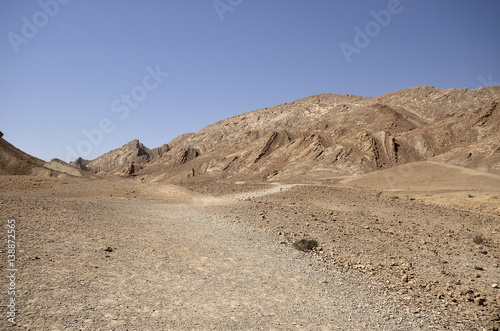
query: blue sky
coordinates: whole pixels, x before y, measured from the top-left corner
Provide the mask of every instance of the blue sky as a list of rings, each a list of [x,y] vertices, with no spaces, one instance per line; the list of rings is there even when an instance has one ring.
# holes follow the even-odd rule
[[[56,157],[64,160],[73,159],[76,154],[91,159],[137,138],[150,148],[157,147],[183,133],[196,131],[207,125],[237,114],[321,93],[352,94],[374,96],[419,85],[432,85],[439,88],[475,88],[500,82],[500,1],[424,0],[343,1],[329,0],[173,0],[169,1],[91,0],[52,0],[30,1],[2,0],[0,5],[0,128],[6,140],[30,154],[46,160]]]

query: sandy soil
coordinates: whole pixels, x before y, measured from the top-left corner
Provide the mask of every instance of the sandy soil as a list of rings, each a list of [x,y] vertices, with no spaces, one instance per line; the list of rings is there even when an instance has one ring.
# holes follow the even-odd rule
[[[499,289],[491,287],[500,280],[499,219],[497,215],[434,205],[395,193],[327,185],[269,186],[263,183],[196,183],[187,188],[167,184],[118,179],[57,179],[14,176],[1,176],[0,181],[0,213],[4,230],[8,219],[15,218],[17,227],[16,279],[17,325],[11,326],[3,316],[0,328],[28,330],[94,329],[133,330],[157,329],[180,330],[222,330],[245,329],[280,330],[351,330],[370,329],[399,330],[477,330],[498,328]],[[307,253],[294,250],[291,244],[300,237],[319,240],[320,248]],[[481,232],[486,238],[482,245],[473,244],[471,235]],[[0,265],[3,289],[7,288],[5,258]],[[7,302],[7,292],[1,290],[0,301]],[[6,255],[6,247],[0,247],[0,253]],[[7,231],[0,233],[5,243]]]

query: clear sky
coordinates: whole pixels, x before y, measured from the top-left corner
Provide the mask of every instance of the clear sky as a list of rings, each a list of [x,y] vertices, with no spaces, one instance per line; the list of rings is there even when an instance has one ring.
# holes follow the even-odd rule
[[[500,80],[500,1],[428,0],[351,0],[216,0],[49,0],[33,1],[1,0],[0,8],[0,130],[5,134],[4,138],[29,154],[48,160],[56,157],[67,161],[77,155],[91,159],[137,138],[150,148],[157,147],[183,133],[196,131],[207,125],[237,114],[321,93],[352,94],[374,96],[419,85],[430,85],[440,88],[476,88],[482,85],[497,85]]]

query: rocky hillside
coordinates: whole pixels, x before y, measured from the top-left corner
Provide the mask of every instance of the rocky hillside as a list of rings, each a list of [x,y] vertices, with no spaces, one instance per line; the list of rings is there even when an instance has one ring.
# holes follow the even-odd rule
[[[422,86],[374,97],[347,95],[322,94],[267,108],[261,109],[229,118],[206,127],[196,133],[182,135],[160,149],[149,150],[136,140],[95,160],[86,162],[85,166],[98,171],[138,173],[152,178],[179,181],[194,177],[202,179],[220,178],[247,179],[326,178],[336,176],[366,173],[410,162],[430,160],[500,173],[500,87],[486,87],[474,90],[462,89],[438,89],[428,86]],[[141,166],[131,170],[127,169],[132,162]]]
[[[36,168],[41,167],[44,161],[34,157],[20,150],[8,142],[4,139],[0,137],[0,175],[30,175],[35,167]]]
[[[160,147],[151,150],[149,149],[137,140],[134,140],[119,148],[113,150],[93,160],[87,160],[79,158],[70,164],[85,170],[91,170],[97,172],[108,172],[132,174],[141,169],[143,165],[163,155],[164,153],[169,151],[169,146],[166,144]]]
[[[72,177],[91,177],[91,174],[76,168],[58,159],[54,159],[49,162],[46,162],[30,155],[20,150],[8,142],[0,136],[0,175],[32,175],[48,177],[54,176],[59,177],[71,176]]]

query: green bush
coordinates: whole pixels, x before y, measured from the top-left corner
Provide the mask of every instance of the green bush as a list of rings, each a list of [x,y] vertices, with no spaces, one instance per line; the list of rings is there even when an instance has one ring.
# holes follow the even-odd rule
[[[474,234],[472,237],[473,242],[476,244],[483,244],[487,241],[486,237],[482,234]]]
[[[318,242],[316,240],[312,240],[303,239],[296,241],[293,245],[293,247],[301,251],[308,251],[313,249],[318,246]]]

